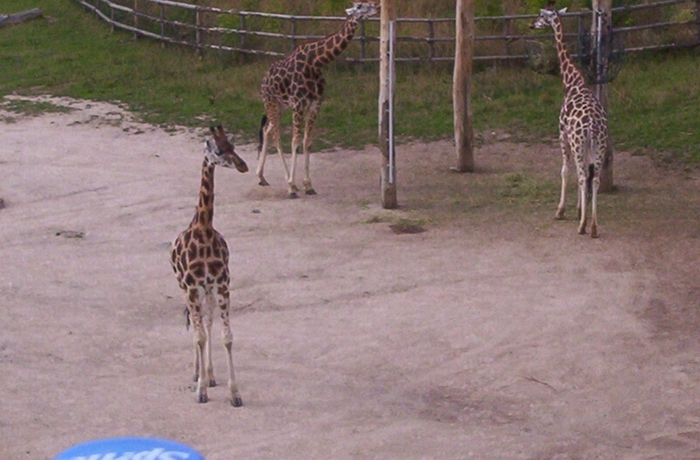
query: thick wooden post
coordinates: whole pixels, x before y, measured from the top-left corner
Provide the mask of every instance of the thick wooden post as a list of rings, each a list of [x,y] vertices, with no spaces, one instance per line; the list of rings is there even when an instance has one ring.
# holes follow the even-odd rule
[[[472,81],[474,22],[474,0],[457,0],[456,13],[456,31],[455,58],[453,82],[454,133],[457,156],[457,165],[452,169],[458,172],[473,172],[475,168],[473,150],[473,134],[471,101]]]
[[[696,31],[696,45],[700,45],[700,0],[695,0],[695,7]]]
[[[393,96],[390,90],[390,68],[392,64],[389,58],[390,22],[396,20],[395,0],[382,0],[380,11],[381,22],[380,41],[380,69],[379,76],[380,80],[379,103],[379,142],[382,158],[382,162],[380,174],[381,199],[383,208],[388,209],[394,209],[398,207],[396,188],[396,179],[395,156],[393,151],[393,142],[390,142],[390,132],[394,129],[389,125],[392,121],[389,116],[390,100]]]
[[[602,53],[607,54],[608,48],[612,50],[611,36],[612,28],[612,0],[593,0],[593,7],[595,12],[597,8],[603,12],[604,21],[602,23],[600,32],[601,42],[598,49]],[[612,136],[611,134],[611,141],[608,143],[609,147],[605,154],[603,165],[601,172],[599,192],[608,192],[612,191],[614,187],[613,176],[613,159]],[[609,112],[609,90],[607,82],[600,84],[596,84],[596,93],[606,111]],[[595,13],[593,17],[592,32],[593,37],[598,36],[598,25]],[[596,53],[592,54],[599,60],[607,65],[608,56],[600,56]],[[591,43],[597,43],[593,39]]]

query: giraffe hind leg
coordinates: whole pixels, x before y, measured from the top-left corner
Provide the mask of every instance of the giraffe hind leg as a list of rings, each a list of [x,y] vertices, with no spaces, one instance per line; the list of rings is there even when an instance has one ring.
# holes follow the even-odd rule
[[[205,376],[206,374],[205,384],[210,387],[216,387],[216,381],[214,377],[212,355],[212,326],[213,320],[212,309],[209,307],[204,323],[206,336],[206,344],[204,356],[206,361]],[[213,302],[213,299],[207,297],[207,302]]]
[[[560,199],[555,216],[555,220],[563,220],[565,212],[566,190],[566,185],[568,173],[568,164],[570,156],[570,147],[568,143],[568,139],[565,133],[561,131],[560,136],[560,145],[562,153],[561,183]]]
[[[289,197],[292,198],[297,198],[298,188],[295,183],[295,179],[296,163],[299,146],[299,140],[301,136],[301,132],[304,121],[304,111],[295,108],[293,115],[293,132],[291,146],[292,154],[290,171],[287,178]]]
[[[583,175],[579,174],[579,179],[578,183],[580,206],[580,221],[578,229],[578,234],[582,235],[586,234],[586,230],[587,222],[586,215],[587,187],[585,173]]]
[[[591,205],[592,209],[591,222],[591,238],[598,238],[597,221],[597,195],[600,183],[599,174],[599,169],[597,169],[595,175],[592,170],[590,174],[594,174],[591,183]]]

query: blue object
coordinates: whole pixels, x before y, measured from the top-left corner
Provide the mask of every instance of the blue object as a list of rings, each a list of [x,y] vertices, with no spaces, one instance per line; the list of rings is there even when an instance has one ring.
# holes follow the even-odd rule
[[[203,456],[188,446],[172,441],[153,438],[131,437],[121,437],[89,441],[75,446],[59,454],[54,460],[204,460]]]

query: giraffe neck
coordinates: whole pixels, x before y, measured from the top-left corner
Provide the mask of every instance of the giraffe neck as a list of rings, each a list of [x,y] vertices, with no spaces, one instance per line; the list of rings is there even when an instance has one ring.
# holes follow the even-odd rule
[[[324,38],[317,42],[313,42],[309,47],[307,57],[307,61],[314,67],[319,69],[336,59],[347,47],[354,36],[359,24],[357,20],[353,18],[348,18],[337,32]]]
[[[564,38],[561,21],[558,15],[552,20],[552,26],[554,31],[558,56],[560,67],[560,72],[562,77],[566,92],[573,88],[585,87],[585,82],[582,75],[574,63],[564,42]]]
[[[214,174],[215,166],[205,159],[202,165],[202,170],[200,191],[198,204],[195,215],[191,224],[206,228],[213,228],[214,192]]]

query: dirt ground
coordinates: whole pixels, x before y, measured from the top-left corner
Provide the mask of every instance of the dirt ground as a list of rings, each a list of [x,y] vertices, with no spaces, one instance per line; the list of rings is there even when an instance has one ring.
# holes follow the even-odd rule
[[[271,188],[259,188],[254,174],[217,169],[215,224],[230,244],[233,296],[234,361],[244,406],[233,409],[226,399],[225,384],[209,390],[209,403],[197,404],[191,391],[192,332],[185,329],[184,300],[168,262],[168,244],[190,222],[197,199],[204,129],[168,131],[139,123],[114,106],[55,99],[75,110],[32,117],[0,111],[0,244],[0,459],[50,459],[71,445],[95,438],[132,435],[168,438],[190,444],[209,460],[390,458],[403,459],[700,459],[700,187],[697,174],[618,152],[615,165],[619,193],[601,196],[601,239],[578,236],[574,219],[554,223],[554,206],[538,221],[506,213],[502,219],[421,220],[424,233],[396,234],[389,227],[399,219],[414,217],[413,189],[444,181],[471,181],[448,171],[451,143],[411,144],[398,148],[400,211],[385,211],[379,205],[377,149],[314,153],[311,174],[318,196],[286,200],[279,158],[270,157],[265,171]],[[476,153],[481,176],[542,166],[551,171],[553,202],[558,192],[559,155],[555,144],[519,144],[489,133]],[[219,323],[215,323],[214,368],[222,384],[225,370]],[[237,149],[254,170],[255,146],[243,145]],[[647,212],[631,216],[626,204]],[[479,205],[484,217],[491,208]]]

